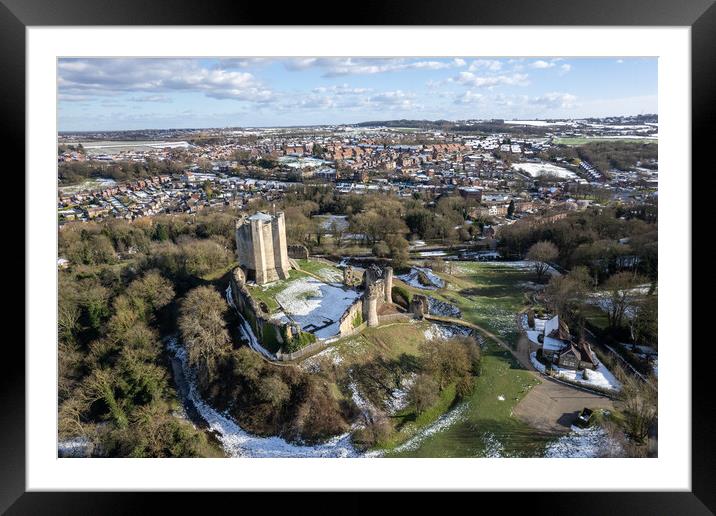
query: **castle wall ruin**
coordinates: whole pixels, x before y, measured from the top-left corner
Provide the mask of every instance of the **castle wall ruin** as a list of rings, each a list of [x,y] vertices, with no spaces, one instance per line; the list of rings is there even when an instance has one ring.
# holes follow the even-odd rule
[[[375,265],[371,265],[365,271],[363,278],[363,284],[365,290],[363,304],[363,317],[369,327],[379,326],[378,308],[386,303],[392,304],[392,289],[393,271],[392,267],[387,267],[381,268]]]

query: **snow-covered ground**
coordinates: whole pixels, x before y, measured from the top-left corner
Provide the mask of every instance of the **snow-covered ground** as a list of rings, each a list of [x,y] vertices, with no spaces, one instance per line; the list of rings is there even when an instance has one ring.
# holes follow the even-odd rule
[[[282,291],[276,295],[276,300],[287,316],[298,324],[303,330],[313,332],[319,339],[326,339],[339,334],[339,319],[346,310],[361,294],[356,290],[321,282],[314,278],[301,278],[292,282]]]
[[[449,339],[458,336],[465,336],[471,333],[470,329],[461,326],[441,324],[432,324],[425,330],[424,335],[426,340]]]
[[[544,175],[551,175],[567,179],[579,177],[576,174],[567,169],[548,163],[515,163],[510,167],[515,170],[520,170],[532,177],[538,177]]]
[[[576,126],[575,122],[559,121],[530,120],[505,120],[504,123],[506,124],[521,125],[538,127],[555,126],[563,126],[567,125],[572,126]]]
[[[279,437],[260,437],[252,435],[245,431],[227,414],[223,414],[212,407],[199,395],[196,385],[195,371],[189,366],[185,349],[174,339],[170,339],[167,344],[168,349],[180,363],[182,370],[187,381],[187,398],[194,406],[201,417],[215,434],[229,456],[234,457],[355,457],[360,456],[352,444],[348,433],[333,438],[324,443],[311,446],[292,444]]]
[[[484,453],[484,457],[489,458],[500,458],[505,456],[504,447],[494,434],[488,432],[483,435],[483,439],[485,447]]]
[[[441,301],[437,299],[432,297],[428,297],[428,312],[433,315],[443,316],[457,318],[461,318],[462,314],[461,310],[456,306],[450,303]]]
[[[445,282],[440,277],[433,273],[430,268],[422,267],[412,267],[409,273],[397,276],[401,280],[413,287],[425,290],[435,290],[439,288],[444,288]],[[421,271],[432,285],[424,285],[419,281],[418,276]]]
[[[413,436],[404,443],[396,447],[393,451],[399,452],[417,449],[424,440],[437,433],[446,429],[464,419],[468,407],[468,403],[462,403],[450,411],[444,414],[433,423],[421,429]],[[364,454],[367,457],[377,457],[382,455],[382,452],[378,451]]]
[[[84,437],[77,437],[69,439],[61,440],[58,443],[58,458],[70,457],[77,458],[88,457],[91,455],[91,451],[93,447],[91,441]]]
[[[386,402],[386,408],[389,413],[393,414],[402,409],[408,404],[408,393],[417,378],[417,374],[412,373],[401,379],[402,380],[399,387],[391,391],[387,401]]]
[[[346,230],[349,226],[346,215],[319,215],[314,217],[319,220],[321,225],[322,229],[331,231],[334,225],[339,230]]]
[[[557,378],[566,380],[589,387],[596,387],[615,391],[619,391],[622,385],[606,367],[596,359],[598,366],[593,370],[588,370],[580,371],[562,368],[552,364],[551,370]],[[536,359],[536,351],[529,354],[533,367],[544,374],[546,367]]]
[[[621,446],[613,441],[605,430],[599,426],[595,426],[584,429],[572,426],[572,431],[568,434],[559,438],[547,446],[544,456],[546,458],[592,458],[610,456],[619,456],[621,451]]]
[[[610,292],[601,291],[592,293],[588,297],[587,302],[596,306],[606,312],[611,312],[613,302]],[[630,292],[635,296],[644,296],[648,294],[649,290],[649,285],[641,286],[631,289]],[[632,306],[627,306],[624,312],[624,316],[629,319],[632,319],[635,315],[635,308]]]
[[[338,270],[329,266],[325,267],[317,270],[315,274],[325,281],[329,283],[342,283],[343,278],[342,273]]]
[[[535,266],[535,262],[528,260],[518,260],[514,261],[487,262],[484,266],[501,266],[514,268],[526,270],[534,270]],[[550,275],[557,276],[562,275],[557,270],[550,266],[547,267],[546,273]]]
[[[497,260],[501,258],[501,254],[496,251],[479,251],[473,252],[469,251],[461,254],[461,258],[473,260],[478,261],[492,261]]]

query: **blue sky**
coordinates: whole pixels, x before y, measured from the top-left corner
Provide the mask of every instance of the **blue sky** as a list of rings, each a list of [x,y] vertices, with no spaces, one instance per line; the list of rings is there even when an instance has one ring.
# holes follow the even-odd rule
[[[421,58],[238,58],[204,59],[146,58],[88,59],[63,58],[58,61],[58,121],[60,131],[203,127],[313,125],[407,118],[412,119],[446,119],[493,118],[514,119],[599,117],[657,112],[657,58],[489,58],[483,57]]]

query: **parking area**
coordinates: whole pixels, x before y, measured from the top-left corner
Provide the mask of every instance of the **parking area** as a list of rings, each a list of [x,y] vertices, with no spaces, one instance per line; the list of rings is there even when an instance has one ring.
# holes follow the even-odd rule
[[[542,383],[534,387],[520,402],[514,409],[513,414],[535,428],[548,432],[561,432],[569,430],[577,415],[583,408],[587,407],[593,410],[598,408],[614,410],[614,401],[606,397],[581,390],[540,376]]]

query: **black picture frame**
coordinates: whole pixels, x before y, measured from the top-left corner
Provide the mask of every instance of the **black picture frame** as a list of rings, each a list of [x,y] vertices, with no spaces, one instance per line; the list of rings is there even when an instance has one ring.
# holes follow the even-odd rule
[[[136,25],[347,25],[417,25],[686,26],[691,28],[692,90],[692,139],[693,171],[699,162],[705,163],[713,146],[710,140],[716,118],[715,100],[716,81],[716,7],[713,0],[670,1],[666,0],[557,0],[451,1],[438,3],[423,1],[364,2],[340,13],[340,4],[313,1],[309,6],[267,8],[266,4],[206,1],[199,4],[188,0],[117,1],[101,0],[0,0],[0,110],[2,114],[2,130],[7,147],[13,149],[12,165],[16,170],[24,166],[25,110],[25,29],[29,26]],[[166,513],[173,504],[186,510],[205,501],[203,496],[115,493],[47,493],[25,492],[25,352],[16,345],[6,346],[0,383],[0,510],[13,514],[125,514],[145,512],[149,498],[161,502]],[[692,414],[700,414],[692,420],[692,492],[596,493],[537,493],[509,494],[511,509],[521,506],[533,513],[578,512],[583,514],[709,514],[716,510],[713,398],[708,383],[711,360],[700,358],[692,362]],[[351,494],[355,500],[344,504],[352,512],[365,512],[372,504],[365,495]],[[18,243],[26,238],[24,226],[14,224],[5,231],[5,237]],[[11,270],[26,270],[24,251],[11,255]],[[295,495],[283,500],[272,495],[272,502],[281,501],[293,507],[301,506],[304,496]],[[423,504],[421,496],[411,496],[403,509]],[[693,255],[692,267],[703,266],[707,256]],[[694,302],[695,322],[708,316]],[[25,303],[13,302],[16,311],[24,310]],[[31,193],[22,186],[21,200]],[[482,500],[499,495],[479,494]],[[242,493],[244,507],[251,503]],[[21,314],[7,320],[20,321]],[[692,206],[702,204],[692,197]]]

